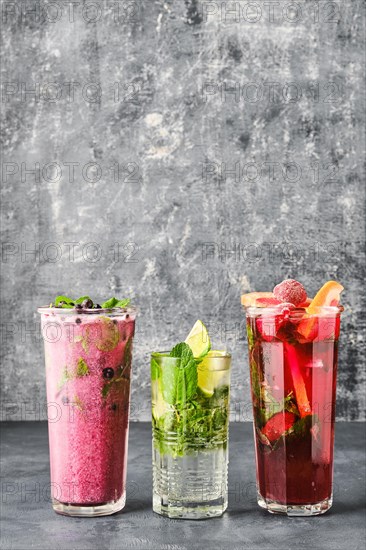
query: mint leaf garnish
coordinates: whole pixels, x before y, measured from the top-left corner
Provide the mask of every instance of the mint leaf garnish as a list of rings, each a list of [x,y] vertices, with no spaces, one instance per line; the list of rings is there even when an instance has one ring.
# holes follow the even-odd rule
[[[81,343],[81,345],[86,354],[87,352],[88,354],[88,347],[89,331],[88,327],[86,327],[85,334],[85,336],[83,336],[79,335],[75,336],[74,341],[76,343]]]
[[[171,357],[179,358],[184,359],[184,363],[192,357],[193,357],[193,353],[190,347],[187,343],[183,342],[181,342],[174,346],[169,355]]]
[[[154,438],[154,443],[161,455],[166,454],[177,457],[193,451],[226,448],[227,442],[227,429],[229,418],[229,386],[222,386],[219,392],[216,388],[214,395],[209,399],[198,392],[191,400],[183,405],[173,407],[158,418],[153,416]],[[168,431],[176,434],[173,443],[168,436]],[[166,368],[164,363],[162,371]]]
[[[227,442],[229,415],[229,385],[222,385],[214,388],[213,394],[209,396],[199,388],[197,368],[199,361],[195,359],[191,348],[185,341],[175,345],[169,354],[157,354],[161,357],[151,358],[151,377],[154,382],[153,391],[157,400],[154,406],[158,411],[158,415],[153,413],[152,418],[154,437],[154,445],[161,455],[169,455],[176,457],[201,450],[210,450],[226,448]],[[174,431],[174,443],[169,435]],[[258,379],[258,390],[260,393],[260,383]]]
[[[114,297],[113,297],[103,303],[101,307],[104,309],[107,309],[117,307],[123,308],[127,307],[130,303],[130,299],[126,299],[120,300]]]
[[[79,358],[76,371],[76,377],[80,377],[85,376],[89,374],[89,369],[84,359],[80,358]]]
[[[260,411],[261,415],[261,422],[263,425],[273,416],[277,413],[284,410],[284,400],[278,401],[274,398],[270,391],[269,387],[264,381],[261,386],[261,407]]]
[[[254,337],[253,332],[249,324],[247,324],[247,335],[248,343],[250,350],[254,345]]]
[[[83,358],[79,358],[76,368],[72,372],[66,365],[62,372],[61,377],[58,383],[58,389],[61,389],[65,383],[78,377],[82,377],[90,374],[89,368],[88,368],[87,364]]]
[[[114,349],[117,345],[120,339],[120,333],[117,325],[115,325],[111,319],[105,316],[100,316],[99,321],[100,321],[99,332],[97,337],[94,342],[94,345],[101,351],[110,351]]]
[[[285,410],[299,416],[299,412],[297,406],[293,400],[294,398],[292,390],[285,398],[278,400],[271,394],[269,385],[263,382],[260,388],[260,396],[258,414],[258,421],[261,426],[265,425],[268,420],[273,416],[278,413]]]
[[[58,296],[57,296],[55,300],[55,307],[67,308],[68,309],[73,308],[75,303],[73,299],[67,297],[62,295]]]
[[[81,303],[85,300],[90,300],[90,297],[88,296],[83,296],[79,298],[73,303],[78,304],[83,304]]]
[[[291,412],[296,415],[300,417],[299,412],[296,403],[293,401],[294,397],[292,390],[283,400],[284,408],[286,411]]]
[[[122,373],[119,377],[109,381],[104,384],[102,388],[102,397],[105,398],[109,395],[110,391],[114,388],[120,388],[120,385],[123,384],[129,383],[130,378]]]
[[[112,386],[111,383],[107,383],[103,385],[102,392],[102,397],[105,398],[107,397]]]
[[[59,308],[71,309],[75,307],[75,305],[81,305],[85,301],[89,300],[93,302],[90,297],[86,295],[79,298],[75,300],[66,296],[61,295],[56,297],[54,303],[54,307]],[[114,297],[113,297],[103,303],[101,307],[104,309],[108,309],[117,307],[120,308],[126,308],[130,304],[131,300],[129,299],[124,299],[120,300]]]
[[[176,402],[184,404],[193,397],[197,390],[197,364],[193,355],[193,353],[189,345],[184,342],[182,342],[174,347],[170,353],[170,357],[180,357],[180,361],[176,383]]]
[[[167,357],[164,361],[164,365],[161,371],[161,387],[164,401],[169,404],[172,405],[176,404],[177,400],[177,393],[178,379],[180,375],[179,371],[179,367],[177,367],[177,362],[174,360],[169,361]]]
[[[115,307],[124,308],[128,306],[130,304],[131,300],[129,299],[125,299],[121,300],[118,300],[117,304],[115,304]]]
[[[257,365],[256,362],[252,356],[250,359],[250,363],[251,383],[252,391],[256,400],[260,400],[261,394],[260,378],[259,374],[259,370]]]
[[[278,400],[272,395],[270,385],[264,380],[262,378],[260,370],[254,358],[253,350],[249,350],[250,363],[251,385],[253,396],[253,400],[257,414],[257,423],[262,427],[275,414],[284,410],[299,415],[298,409],[294,401],[294,396],[292,391],[285,398]]]
[[[169,361],[164,362],[164,368],[161,369],[162,373],[161,382],[164,400],[170,404],[175,404],[184,403],[192,397],[196,393],[197,387],[197,365],[190,347],[185,342],[181,342],[172,349],[169,356],[173,358],[179,358],[178,366],[176,361],[169,363]]]
[[[299,436],[303,437],[306,433],[309,430],[315,425],[319,423],[319,418],[317,414],[311,414],[313,415],[308,415],[298,420],[286,433],[286,435],[290,435],[294,434],[295,436]]]

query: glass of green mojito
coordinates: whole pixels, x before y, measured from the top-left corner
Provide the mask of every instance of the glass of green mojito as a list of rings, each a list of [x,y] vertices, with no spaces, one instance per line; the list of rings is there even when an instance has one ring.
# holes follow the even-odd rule
[[[231,355],[225,351],[212,351],[207,330],[201,321],[197,321],[185,342],[178,343],[170,352],[154,352],[151,357],[153,458],[153,512],[172,518],[198,519],[221,516],[227,507],[229,399]]]

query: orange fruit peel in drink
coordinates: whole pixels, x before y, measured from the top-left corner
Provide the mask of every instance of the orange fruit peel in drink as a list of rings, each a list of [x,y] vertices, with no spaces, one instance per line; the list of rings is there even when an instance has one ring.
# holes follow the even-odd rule
[[[340,295],[344,288],[341,284],[335,281],[327,281],[321,288],[310,303],[306,308],[306,315],[317,315],[319,307],[330,306],[338,306],[340,299]],[[305,317],[300,323],[297,330],[300,334],[306,338],[309,338],[317,321],[316,317]]]
[[[308,415],[313,414],[311,408],[307,393],[305,384],[298,362],[298,360],[295,348],[289,344],[285,344],[285,351],[287,354],[289,364],[295,392],[297,404],[300,416],[302,418]]]

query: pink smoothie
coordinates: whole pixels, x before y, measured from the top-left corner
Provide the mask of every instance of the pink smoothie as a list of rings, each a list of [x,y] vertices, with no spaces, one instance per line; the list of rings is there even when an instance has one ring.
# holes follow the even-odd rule
[[[85,506],[94,506],[118,501],[125,493],[127,458],[131,357],[135,320],[134,311],[109,314],[52,313],[49,309],[49,313],[42,313],[42,329],[45,346],[51,476],[53,498],[61,503]]]

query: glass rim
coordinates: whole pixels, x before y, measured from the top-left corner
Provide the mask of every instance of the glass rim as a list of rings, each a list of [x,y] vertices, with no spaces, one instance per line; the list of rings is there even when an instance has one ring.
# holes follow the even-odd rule
[[[232,355],[228,352],[224,351],[220,354],[218,353],[214,355],[206,355],[200,362],[196,361],[197,371],[206,372],[227,372],[231,371],[231,361]],[[159,367],[164,369],[164,362],[168,363],[172,366],[173,364],[175,368],[179,368],[180,357],[170,357],[169,352],[151,352],[151,359],[159,363]],[[205,363],[205,358],[207,360]]]
[[[75,315],[79,316],[88,315],[93,315],[112,314],[114,315],[137,314],[138,311],[136,307],[132,306],[129,306],[125,308],[120,308],[116,307],[112,308],[100,308],[96,309],[94,308],[78,310],[74,308],[60,308],[45,306],[39,306],[36,311],[41,314],[56,315],[64,316],[65,315]]]
[[[217,359],[221,358],[225,359],[232,358],[232,357],[231,353],[230,353],[225,350],[221,350],[223,351],[214,355],[208,355],[208,354],[203,357],[202,360],[208,357],[209,358]],[[167,351],[159,351],[151,352],[151,357],[155,358],[156,357],[162,357],[166,358],[168,357],[171,359],[181,359],[178,357],[173,357],[169,355],[171,351],[171,350]]]
[[[339,305],[337,306],[315,306],[312,308],[316,311],[313,313],[307,313],[305,307],[300,307],[288,308],[289,315],[302,313],[310,317],[319,315],[323,313],[331,313],[339,315],[341,313],[345,310],[344,306]],[[243,307],[246,313],[250,315],[253,314],[264,314],[268,313],[272,315],[280,314],[282,313],[280,308],[281,304],[277,306],[265,307],[251,306]]]

